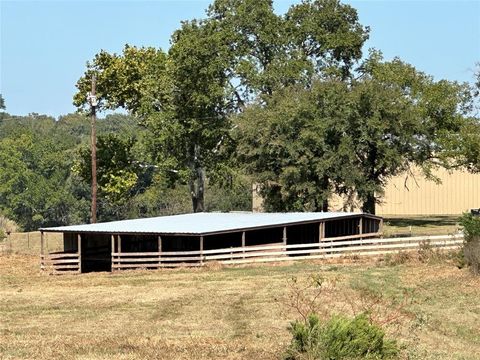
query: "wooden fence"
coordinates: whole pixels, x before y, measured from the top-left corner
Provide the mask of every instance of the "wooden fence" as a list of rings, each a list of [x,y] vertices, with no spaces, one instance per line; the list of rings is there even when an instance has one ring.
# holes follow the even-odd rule
[[[34,232],[17,232],[11,233],[2,241],[0,241],[0,254],[11,254],[9,253],[19,254],[38,255],[41,251],[41,234],[38,230]],[[63,233],[44,233],[45,241],[44,245],[45,251],[54,252],[63,250]]]
[[[422,248],[450,250],[459,248],[463,242],[463,234],[456,235],[424,236],[405,238],[362,238],[354,240],[347,240],[343,237],[330,238],[318,243],[298,244],[288,245],[280,244],[207,250],[175,252],[143,252],[139,253],[129,252],[112,252],[112,271],[137,268],[152,269],[167,267],[201,266],[210,261],[216,261],[222,264],[241,264],[263,262],[275,262],[297,260],[320,259],[327,259],[348,256],[373,256],[394,253],[401,251],[417,251]]]
[[[81,269],[80,254],[76,253],[54,252],[55,253],[44,254],[40,255],[41,259],[41,269],[50,273],[57,274],[80,273]]]
[[[124,269],[155,269],[169,267],[199,267],[213,261],[228,265],[268,262],[317,259],[328,259],[349,256],[375,256],[396,253],[403,251],[417,251],[421,249],[433,249],[448,250],[457,249],[463,244],[463,234],[454,235],[422,236],[403,238],[371,238],[372,234],[365,234],[365,239],[360,234],[353,241],[351,236],[329,238],[317,243],[299,244],[288,245],[283,243],[265,245],[206,250],[173,252],[111,252],[111,268],[113,272]],[[51,274],[81,273],[81,253],[54,252],[41,255],[41,268]]]

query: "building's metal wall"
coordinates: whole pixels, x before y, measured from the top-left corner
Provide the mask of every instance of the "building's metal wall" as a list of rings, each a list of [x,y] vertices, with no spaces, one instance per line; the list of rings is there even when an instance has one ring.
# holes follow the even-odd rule
[[[381,216],[392,215],[458,215],[473,208],[480,208],[480,174],[473,174],[462,171],[456,171],[450,172],[444,169],[434,170],[434,175],[440,179],[440,183],[425,179],[418,170],[412,175],[403,174],[393,178],[387,183],[382,203],[376,206],[376,214]],[[360,211],[360,204],[354,200],[355,206],[344,206],[345,199],[334,195],[329,202],[330,211]],[[253,186],[253,212],[259,212],[263,211],[262,198]]]
[[[376,209],[377,215],[455,215],[460,214],[471,209],[480,207],[480,174],[472,174],[459,171],[455,171],[450,173],[444,169],[438,169],[434,174],[442,181],[438,184],[426,179],[417,173],[414,177],[405,175],[396,177],[389,181],[385,189],[385,195],[382,204],[377,205]]]

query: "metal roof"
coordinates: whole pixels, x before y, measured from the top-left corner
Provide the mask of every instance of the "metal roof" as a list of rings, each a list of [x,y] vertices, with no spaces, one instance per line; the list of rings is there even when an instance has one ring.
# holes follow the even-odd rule
[[[40,231],[49,232],[99,233],[128,234],[169,234],[202,235],[260,228],[272,227],[282,225],[286,225],[357,216],[371,216],[362,213],[332,212],[277,213],[276,213],[199,213],[167,216],[100,223],[48,228],[41,228]]]

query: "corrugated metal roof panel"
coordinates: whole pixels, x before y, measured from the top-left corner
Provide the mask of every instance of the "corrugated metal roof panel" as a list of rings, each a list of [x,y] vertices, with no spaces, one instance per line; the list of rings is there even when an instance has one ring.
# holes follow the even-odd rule
[[[121,233],[126,234],[130,233],[159,234],[175,234],[198,235],[213,233],[229,232],[237,230],[261,228],[287,224],[291,224],[362,215],[358,213],[336,212],[321,212],[313,213],[202,213],[166,216],[150,218],[127,220],[102,223],[68,226],[48,228],[42,228],[41,231],[50,232],[72,232],[85,233],[89,232],[102,233]]]

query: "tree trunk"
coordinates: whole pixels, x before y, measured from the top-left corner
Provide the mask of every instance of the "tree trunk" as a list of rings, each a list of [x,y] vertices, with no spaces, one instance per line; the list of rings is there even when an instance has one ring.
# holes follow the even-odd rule
[[[379,180],[379,176],[376,170],[377,166],[377,156],[378,152],[377,147],[371,144],[367,159],[369,166],[368,181],[377,185],[380,185]],[[366,198],[362,206],[362,211],[371,214],[375,214],[375,208],[376,200],[374,191],[367,191]]]
[[[205,180],[205,169],[201,165],[199,159],[200,147],[197,145],[195,145],[194,150],[194,158],[191,164],[192,175],[190,179],[189,185],[192,202],[193,212],[195,213],[200,212],[204,212],[205,209],[204,204]]]
[[[376,202],[375,195],[372,191],[372,193],[368,193],[367,196],[366,200],[363,202],[362,209],[363,212],[375,215],[375,206]]]
[[[322,184],[321,184],[324,194],[329,194],[330,179],[328,176],[324,176],[322,179]],[[322,211],[324,212],[328,212],[329,208],[328,195],[327,196],[322,202]]]
[[[191,179],[189,184],[190,188],[192,202],[193,210],[195,213],[204,211],[204,201],[205,179],[205,173],[203,168],[197,167],[194,171],[194,175]]]
[[[329,208],[328,199],[324,199],[326,200],[323,200],[322,207],[322,211],[324,212],[328,212],[329,210]]]

